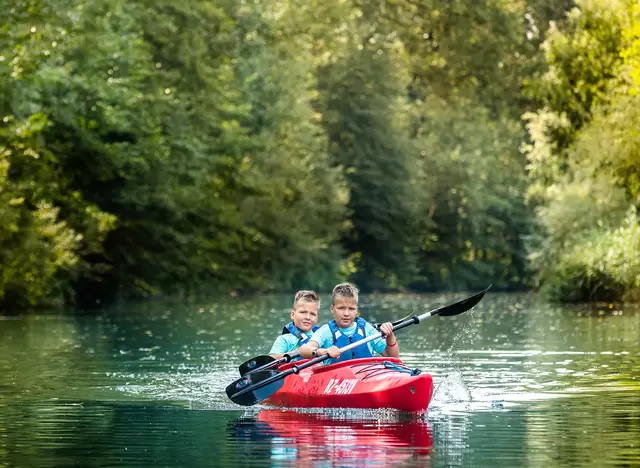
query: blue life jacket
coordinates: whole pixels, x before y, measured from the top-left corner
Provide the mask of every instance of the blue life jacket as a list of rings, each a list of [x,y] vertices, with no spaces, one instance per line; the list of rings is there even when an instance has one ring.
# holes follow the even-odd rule
[[[304,345],[311,338],[306,335],[299,329],[295,326],[293,322],[289,322],[283,329],[282,334],[287,334],[289,333],[294,335],[299,341],[299,346]],[[315,332],[319,327],[314,325],[312,328],[312,332]]]
[[[337,325],[334,319],[328,323],[333,337],[333,344],[339,348],[347,346],[354,342],[361,340],[366,337],[366,321],[359,316],[355,320],[357,327],[353,334],[350,336],[345,335]],[[373,357],[367,343],[365,343],[349,351],[342,353],[340,357],[337,359],[332,360],[332,362],[340,362],[352,359]]]

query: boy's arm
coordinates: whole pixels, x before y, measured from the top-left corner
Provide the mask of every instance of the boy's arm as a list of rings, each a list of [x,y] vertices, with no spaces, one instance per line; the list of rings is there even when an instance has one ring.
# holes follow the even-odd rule
[[[301,357],[305,359],[309,359],[313,357],[313,351],[319,349],[319,343],[313,340],[309,340],[306,344],[299,348],[300,353]]]
[[[302,357],[306,359],[310,359],[314,357],[322,356],[327,354],[333,358],[338,358],[340,355],[339,349],[335,346],[326,349],[324,348],[320,348],[318,343],[314,340],[310,340],[304,345],[300,348],[300,352]],[[314,351],[316,352],[316,356],[312,356]]]
[[[283,335],[277,337],[273,344],[271,349],[269,352],[269,356],[273,357],[274,359],[278,359],[283,358],[284,354],[288,352],[288,346],[286,341]]]
[[[397,342],[395,346],[391,346],[387,345],[383,353],[382,352],[382,356],[389,357],[394,357],[398,358],[399,356],[399,348],[397,344]]]
[[[388,322],[380,325],[380,330],[385,336],[386,346],[381,356],[390,357],[399,357],[399,347],[395,335],[393,331],[393,325]]]
[[[325,325],[316,331],[308,342],[300,348],[301,356],[306,359],[310,359],[314,357],[321,356],[327,354],[332,358],[336,358],[340,356],[339,349],[334,346],[326,349],[321,347],[321,344],[326,344],[326,333],[330,333],[327,325]],[[314,351],[315,351],[316,356],[312,356]]]
[[[367,323],[366,331],[366,335],[369,336],[380,331],[385,337],[375,339],[371,344],[374,351],[380,355],[386,357],[399,357],[399,349],[397,341],[393,331],[393,325],[388,322],[381,325],[378,330],[369,323]]]

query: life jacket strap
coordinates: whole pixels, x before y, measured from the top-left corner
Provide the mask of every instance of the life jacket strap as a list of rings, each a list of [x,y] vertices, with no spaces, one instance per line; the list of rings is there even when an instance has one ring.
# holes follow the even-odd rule
[[[310,337],[306,336],[303,332],[294,325],[293,320],[284,326],[282,331],[282,335],[289,334],[293,334],[298,340],[300,346],[304,344],[309,341]],[[315,325],[312,328],[312,332],[318,331],[319,327]]]

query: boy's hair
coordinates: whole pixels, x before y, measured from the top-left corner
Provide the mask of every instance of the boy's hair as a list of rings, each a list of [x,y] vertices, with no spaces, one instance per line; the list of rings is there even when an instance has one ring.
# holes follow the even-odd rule
[[[316,302],[320,306],[320,297],[315,291],[311,290],[299,290],[295,295],[293,305],[294,309],[299,301],[312,302]]]
[[[356,286],[350,283],[342,283],[335,286],[332,293],[332,304],[335,305],[335,300],[337,297],[350,298],[355,298],[358,302],[358,297],[359,291]]]

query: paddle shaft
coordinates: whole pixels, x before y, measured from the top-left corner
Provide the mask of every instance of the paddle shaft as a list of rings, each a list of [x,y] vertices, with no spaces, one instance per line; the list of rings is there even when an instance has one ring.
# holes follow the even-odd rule
[[[280,358],[269,363],[263,365],[255,369],[251,369],[248,373],[251,373],[264,370],[269,369],[273,367],[277,367],[282,364],[285,364],[290,362],[294,359],[300,356],[300,352],[298,351],[292,353],[285,353],[282,358]]]
[[[326,354],[312,359],[298,366],[295,366],[281,373],[259,382],[259,384],[248,387],[234,394],[234,398],[250,392],[256,389],[267,385],[280,379],[284,379],[287,375],[297,374],[304,369],[331,358],[328,354]],[[392,327],[394,332],[412,325],[418,324],[423,320],[432,316],[438,315],[439,309],[435,309],[418,316],[414,316]],[[382,337],[382,333],[379,331],[372,335],[339,349],[340,354],[372,341],[378,338]]]

